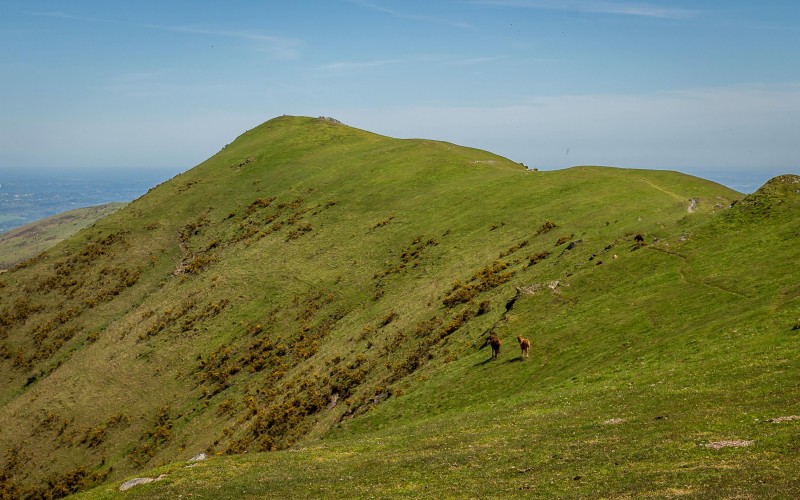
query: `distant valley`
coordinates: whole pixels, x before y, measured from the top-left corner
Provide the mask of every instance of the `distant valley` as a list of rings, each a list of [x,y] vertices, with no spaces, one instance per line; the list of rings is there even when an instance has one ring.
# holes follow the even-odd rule
[[[68,211],[115,202],[128,202],[142,195],[151,188],[175,175],[178,169],[127,169],[123,168],[111,169],[44,169],[0,168],[0,235],[11,229]]]
[[[92,207],[80,208],[55,215],[0,233],[0,271],[4,271],[25,260],[30,259],[76,233],[87,226],[123,207],[126,203],[111,203]]]

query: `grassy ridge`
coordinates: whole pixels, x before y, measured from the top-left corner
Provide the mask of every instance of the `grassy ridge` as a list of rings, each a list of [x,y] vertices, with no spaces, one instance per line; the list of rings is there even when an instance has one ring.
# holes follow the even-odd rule
[[[727,210],[741,195],[713,183],[675,173],[588,167],[537,173],[489,153],[438,142],[393,140],[323,120],[282,117],[251,130],[203,164],[179,176],[39,258],[3,275],[0,375],[0,445],[9,451],[4,466],[8,488],[36,488],[45,478],[71,492],[104,478],[117,481],[137,471],[197,455],[280,450],[291,446],[294,451],[205,462],[188,470],[174,464],[167,479],[131,490],[133,494],[218,493],[221,487],[296,497],[300,492],[374,494],[423,494],[425,487],[454,495],[508,492],[525,484],[539,492],[557,491],[578,462],[583,470],[568,479],[577,493],[596,490],[610,478],[608,493],[649,491],[631,470],[641,466],[668,489],[681,482],[658,464],[700,464],[706,441],[740,424],[743,401],[720,413],[718,427],[698,426],[714,411],[697,403],[747,397],[753,406],[776,394],[761,419],[788,414],[789,386],[756,384],[758,370],[782,368],[767,352],[794,355],[781,333],[791,329],[796,305],[795,275],[775,263],[791,262],[795,203],[787,193],[769,196],[788,201],[758,220],[748,199]],[[486,364],[485,335],[491,328],[506,343],[500,361]],[[618,441],[631,473],[621,475],[607,463],[609,439]],[[514,355],[514,336],[531,337],[535,354],[523,362]],[[288,466],[319,470],[278,484],[261,479],[285,476]],[[719,336],[749,355],[750,364],[720,348]],[[758,428],[784,439],[789,423]],[[505,306],[518,286],[525,291],[508,313]],[[656,449],[643,461],[633,460],[649,442]],[[354,479],[348,482],[316,481],[318,474]],[[747,271],[755,262],[765,270],[760,281]],[[36,470],[15,465],[13,455],[38,466]],[[741,385],[724,386],[738,373]],[[768,323],[767,335],[752,333]]]

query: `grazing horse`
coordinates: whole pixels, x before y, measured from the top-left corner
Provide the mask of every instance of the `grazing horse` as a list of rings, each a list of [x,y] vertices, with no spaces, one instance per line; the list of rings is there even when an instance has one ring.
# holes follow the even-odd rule
[[[517,335],[517,339],[520,345],[521,351],[521,357],[529,357],[529,353],[531,345],[530,341],[527,339]]]
[[[492,359],[496,359],[498,356],[500,351],[501,341],[498,337],[492,334],[489,338],[488,341],[492,349]]]

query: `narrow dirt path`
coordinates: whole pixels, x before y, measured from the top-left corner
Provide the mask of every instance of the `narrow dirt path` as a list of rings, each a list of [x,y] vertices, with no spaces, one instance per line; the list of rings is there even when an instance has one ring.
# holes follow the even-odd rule
[[[652,187],[669,195],[677,199],[677,200],[684,201],[685,198],[677,194],[659,186],[644,178],[639,179],[646,183]]]
[[[677,268],[682,281],[688,285],[695,286],[700,286],[742,298],[748,298],[747,296],[737,291],[728,289],[715,285],[706,283],[697,279],[691,278],[687,275],[686,270],[689,266],[687,257],[678,253],[661,248],[651,246],[647,246],[648,250],[656,251],[679,258],[682,262],[681,266]]]
[[[680,201],[685,201],[685,198],[660,186],[659,186],[648,180],[644,178],[639,179],[654,188]],[[691,198],[687,209],[688,213],[694,213],[697,206],[699,200],[695,198]]]

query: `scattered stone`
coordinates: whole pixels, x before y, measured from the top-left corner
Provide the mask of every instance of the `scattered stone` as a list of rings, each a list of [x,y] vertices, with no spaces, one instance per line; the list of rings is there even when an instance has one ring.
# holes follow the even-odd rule
[[[201,453],[193,457],[188,461],[190,462],[196,462],[203,461],[207,459],[207,457],[206,453]]]
[[[561,280],[555,280],[545,283],[536,283],[522,287],[518,287],[519,291],[528,295],[534,295],[538,292],[542,290],[546,287],[553,292],[559,293],[558,288],[561,284]]]
[[[326,406],[327,409],[332,409],[337,405],[339,398],[339,394],[337,393],[333,393],[329,401]]]
[[[705,447],[715,449],[719,449],[727,447],[745,447],[753,445],[753,440],[722,440],[724,441],[711,442],[706,444]]]
[[[369,400],[369,403],[374,404],[378,404],[385,400],[388,396],[388,395],[389,394],[384,392],[376,395]]]
[[[166,473],[154,478],[135,478],[125,482],[119,487],[119,491],[123,492],[136,486],[144,484],[148,484],[154,482],[159,481],[167,477]]]
[[[528,295],[534,295],[539,291],[540,291],[542,287],[542,283],[535,283],[524,287],[520,287],[521,290]]]
[[[245,166],[255,161],[253,158],[247,158],[237,163],[239,164],[233,164],[229,165],[229,167],[235,169],[240,170]]]
[[[604,424],[609,425],[617,425],[625,422],[625,419],[619,418],[612,418],[603,422]]]
[[[800,420],[800,416],[796,415],[791,415],[793,416],[789,416],[779,417],[767,420],[767,422],[774,423],[779,423],[787,421],[798,420]]]

